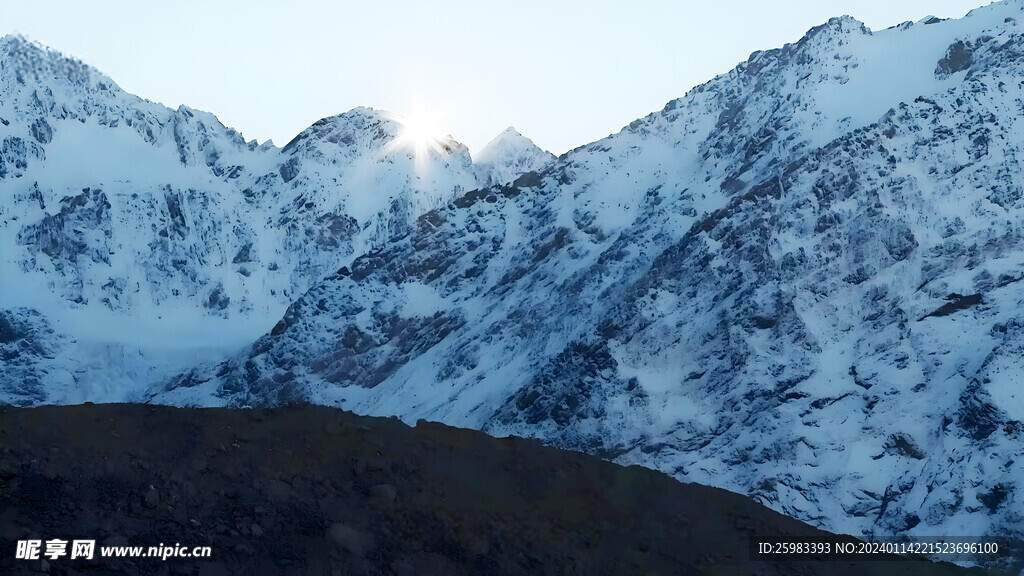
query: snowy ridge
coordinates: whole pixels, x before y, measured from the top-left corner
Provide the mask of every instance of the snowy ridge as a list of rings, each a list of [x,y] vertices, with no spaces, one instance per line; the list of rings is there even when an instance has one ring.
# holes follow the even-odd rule
[[[1022,210],[1020,92],[1024,46],[1022,2],[997,3],[959,20],[904,25],[875,33],[849,17],[833,19],[790,46],[753,54],[748,61],[606,139],[578,148],[540,170],[506,184],[468,193],[419,217],[411,234],[358,257],[293,302],[279,323],[244,354],[183,373],[152,399],[177,404],[260,405],[305,398],[365,413],[436,419],[497,434],[526,435],[753,495],[771,507],[832,530],[863,535],[1020,535],[1020,399],[1012,383],[1021,380],[1019,312],[1024,261],[1020,248]]]

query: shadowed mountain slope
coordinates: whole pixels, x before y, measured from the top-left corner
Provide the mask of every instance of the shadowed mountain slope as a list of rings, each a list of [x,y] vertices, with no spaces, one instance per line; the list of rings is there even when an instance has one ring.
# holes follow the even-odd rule
[[[748,539],[758,536],[800,541],[830,535],[724,490],[680,482],[645,468],[620,466],[579,453],[544,447],[536,441],[513,438],[495,439],[478,432],[422,422],[412,428],[394,419],[362,417],[327,407],[302,406],[265,410],[190,409],[137,405],[83,405],[79,406],[0,409],[0,540],[13,550],[14,539],[95,538],[99,545],[156,546],[161,543],[212,547],[212,559],[54,560],[43,572],[50,574],[279,574],[716,574],[954,574],[983,573],[920,561],[870,562],[749,562]],[[35,574],[41,562],[13,560],[7,552],[0,556],[0,569],[6,574]]]

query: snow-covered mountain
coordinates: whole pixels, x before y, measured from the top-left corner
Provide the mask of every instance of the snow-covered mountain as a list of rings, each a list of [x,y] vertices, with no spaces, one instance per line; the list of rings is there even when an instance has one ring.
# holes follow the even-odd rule
[[[360,256],[297,299],[278,324],[245,354],[182,373],[152,400],[180,404],[263,405],[301,397],[366,413],[433,419],[499,434],[525,435],[752,495],[776,509],[832,530],[864,535],[1022,535],[1021,502],[1024,352],[1022,216],[1022,99],[1024,2],[1011,0],[977,10],[959,21],[929,19],[874,33],[850,17],[832,19],[790,46],[753,54],[749,60],[606,139],[582,147],[511,183],[471,192],[419,217],[412,233]]]
[[[520,133],[513,127],[508,127],[481,149],[474,157],[474,165],[480,184],[488,186],[507,184],[520,175],[528,172],[541,170],[556,159],[553,154],[540,148],[531,140]]]
[[[835,531],[866,535],[1022,536],[1022,433],[1024,221],[1024,95],[1024,0],[1005,0],[955,20],[926,19],[874,33],[850,17],[835,18],[783,48],[753,54],[747,61],[613,135],[514,177],[470,163],[463,147],[451,142],[427,174],[406,154],[388,153],[401,127],[377,112],[360,110],[316,124],[282,150],[249,144],[192,110],[180,144],[169,127],[177,113],[106,88],[129,102],[112,131],[98,120],[110,106],[92,70],[59,77],[89,77],[88,97],[104,104],[42,108],[95,111],[83,122],[35,112],[40,87],[26,88],[4,64],[2,117],[14,128],[4,143],[3,215],[4,277],[17,278],[24,294],[0,316],[0,349],[6,398],[19,402],[74,401],[99,394],[80,385],[128,362],[86,354],[87,334],[141,337],[159,313],[202,336],[209,321],[232,330],[274,303],[291,302],[244,352],[203,360],[148,391],[149,401],[190,405],[266,405],[301,398],[372,414],[432,419],[493,433],[529,436],[751,495],[780,511]],[[131,175],[144,159],[60,189],[59,136],[77,123],[133,139],[117,157],[167,150],[183,181]],[[532,151],[520,138],[500,139],[493,157],[501,150]],[[151,110],[156,121],[140,128],[134,110]],[[475,190],[476,176],[496,184]]]
[[[0,314],[13,333],[54,331],[47,343],[23,349],[25,339],[4,340],[5,367],[0,376],[0,398],[17,403],[130,399],[149,382],[167,377],[203,358],[215,358],[246,345],[271,328],[289,304],[315,282],[361,253],[404,234],[416,216],[478,186],[467,148],[450,139],[440,139],[422,155],[403,134],[403,119],[364,107],[317,122],[282,149],[247,141],[210,114],[184,107],[173,110],[128,94],[97,70],[17,36],[0,39],[0,278]]]

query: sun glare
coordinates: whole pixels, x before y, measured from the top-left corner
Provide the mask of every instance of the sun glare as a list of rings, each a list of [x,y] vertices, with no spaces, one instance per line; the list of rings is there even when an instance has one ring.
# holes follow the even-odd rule
[[[439,128],[435,119],[428,114],[417,113],[409,116],[396,118],[401,126],[397,137],[393,144],[397,147],[411,148],[418,161],[425,160],[430,153],[443,154],[447,148],[441,144],[445,137]]]

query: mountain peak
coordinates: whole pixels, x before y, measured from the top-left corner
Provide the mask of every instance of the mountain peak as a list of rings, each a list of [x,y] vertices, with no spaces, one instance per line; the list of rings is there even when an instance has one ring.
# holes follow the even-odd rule
[[[341,145],[350,145],[355,143],[357,137],[361,134],[369,134],[369,130],[376,125],[383,125],[377,133],[371,135],[371,139],[378,139],[394,135],[394,130],[390,130],[385,116],[372,108],[359,106],[343,113],[322,118],[301,132],[284,146],[284,150],[294,153],[300,149],[308,147],[313,143],[322,142]]]
[[[497,138],[508,136],[522,137],[522,135],[517,129],[512,126],[509,126],[500,133]]]
[[[530,139],[524,136],[513,127],[509,125],[476,154],[474,165],[480,182],[485,185],[503,184],[511,181],[523,173],[537,170],[556,158],[553,154],[540,148]]]
[[[517,151],[533,151],[546,152],[538,146],[529,138],[521,134],[518,130],[511,126],[509,126],[502,131],[482,148],[476,155],[475,161],[478,163],[485,162],[492,162],[496,157],[513,149]]]
[[[870,35],[872,32],[864,23],[848,15],[833,17],[826,22],[810,29],[796,44],[797,47],[807,45],[813,40],[855,34]]]
[[[394,113],[369,107],[359,106],[341,114],[322,118],[298,135],[285,146],[283,150],[293,152],[301,147],[308,147],[310,143],[326,143],[346,147],[357,145],[367,148],[386,148],[390,145],[403,139],[403,134],[408,123],[406,119]],[[436,141],[436,147],[447,152],[469,153],[465,146],[448,135],[435,135],[431,137]]]
[[[403,196],[414,214],[433,208],[461,192],[475,187],[476,179],[467,147],[448,136],[424,130],[403,117],[386,111],[365,107],[356,107],[344,113],[320,119],[289,142],[282,150],[286,156],[278,171],[286,183],[322,190],[332,188],[339,178],[353,183],[361,191],[346,200],[345,212],[359,221],[367,221],[382,211],[389,210],[391,200]]]
[[[840,28],[845,27],[851,27],[855,29],[865,26],[863,22],[847,14],[842,15],[830,18],[826,24],[827,26]]]

